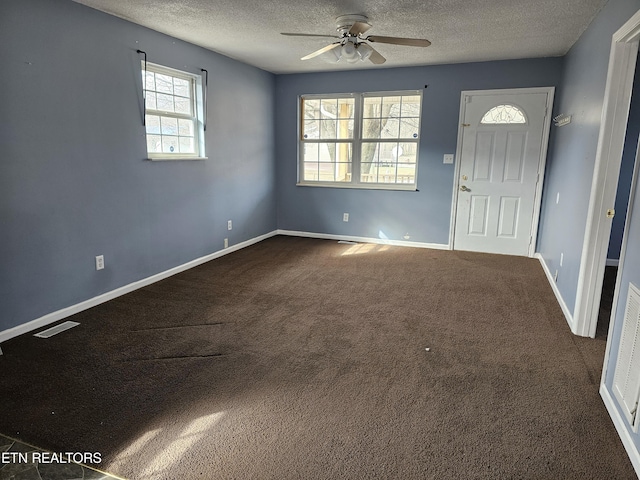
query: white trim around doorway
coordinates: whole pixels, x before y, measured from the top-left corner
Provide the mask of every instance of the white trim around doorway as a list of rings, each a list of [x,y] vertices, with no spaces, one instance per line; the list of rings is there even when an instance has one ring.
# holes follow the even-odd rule
[[[607,210],[614,207],[627,124],[640,37],[640,10],[613,35],[612,40],[605,92],[586,226],[577,287],[573,331],[577,335],[595,337],[608,246],[611,230],[612,219],[607,218]]]

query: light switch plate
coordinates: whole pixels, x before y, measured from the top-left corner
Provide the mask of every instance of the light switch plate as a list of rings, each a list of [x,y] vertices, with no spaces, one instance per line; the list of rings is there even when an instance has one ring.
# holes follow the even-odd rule
[[[454,162],[454,154],[444,154],[443,161],[444,164],[453,164]]]

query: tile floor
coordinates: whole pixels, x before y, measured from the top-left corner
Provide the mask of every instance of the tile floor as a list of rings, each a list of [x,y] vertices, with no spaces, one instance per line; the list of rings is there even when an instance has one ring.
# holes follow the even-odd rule
[[[0,435],[0,480],[105,480],[118,478],[75,463],[29,463],[32,459],[32,452],[47,452],[44,450],[32,447],[4,436]],[[28,462],[21,462],[19,454],[25,454]],[[16,461],[9,461],[13,459],[19,459]]]

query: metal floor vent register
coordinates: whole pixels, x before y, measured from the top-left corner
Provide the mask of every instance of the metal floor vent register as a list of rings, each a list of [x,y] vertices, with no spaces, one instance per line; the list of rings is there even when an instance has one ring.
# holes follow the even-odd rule
[[[71,321],[67,321],[60,324],[38,333],[33,335],[36,337],[43,338],[49,338],[53,336],[76,326],[81,324]]]

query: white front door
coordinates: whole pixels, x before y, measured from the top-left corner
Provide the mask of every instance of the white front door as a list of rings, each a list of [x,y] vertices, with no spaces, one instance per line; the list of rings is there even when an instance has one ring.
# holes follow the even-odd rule
[[[529,255],[535,216],[537,220],[536,202],[537,182],[543,180],[539,176],[543,144],[547,140],[548,126],[545,119],[549,93],[489,93],[476,92],[463,95],[460,160],[453,249],[525,256]]]

